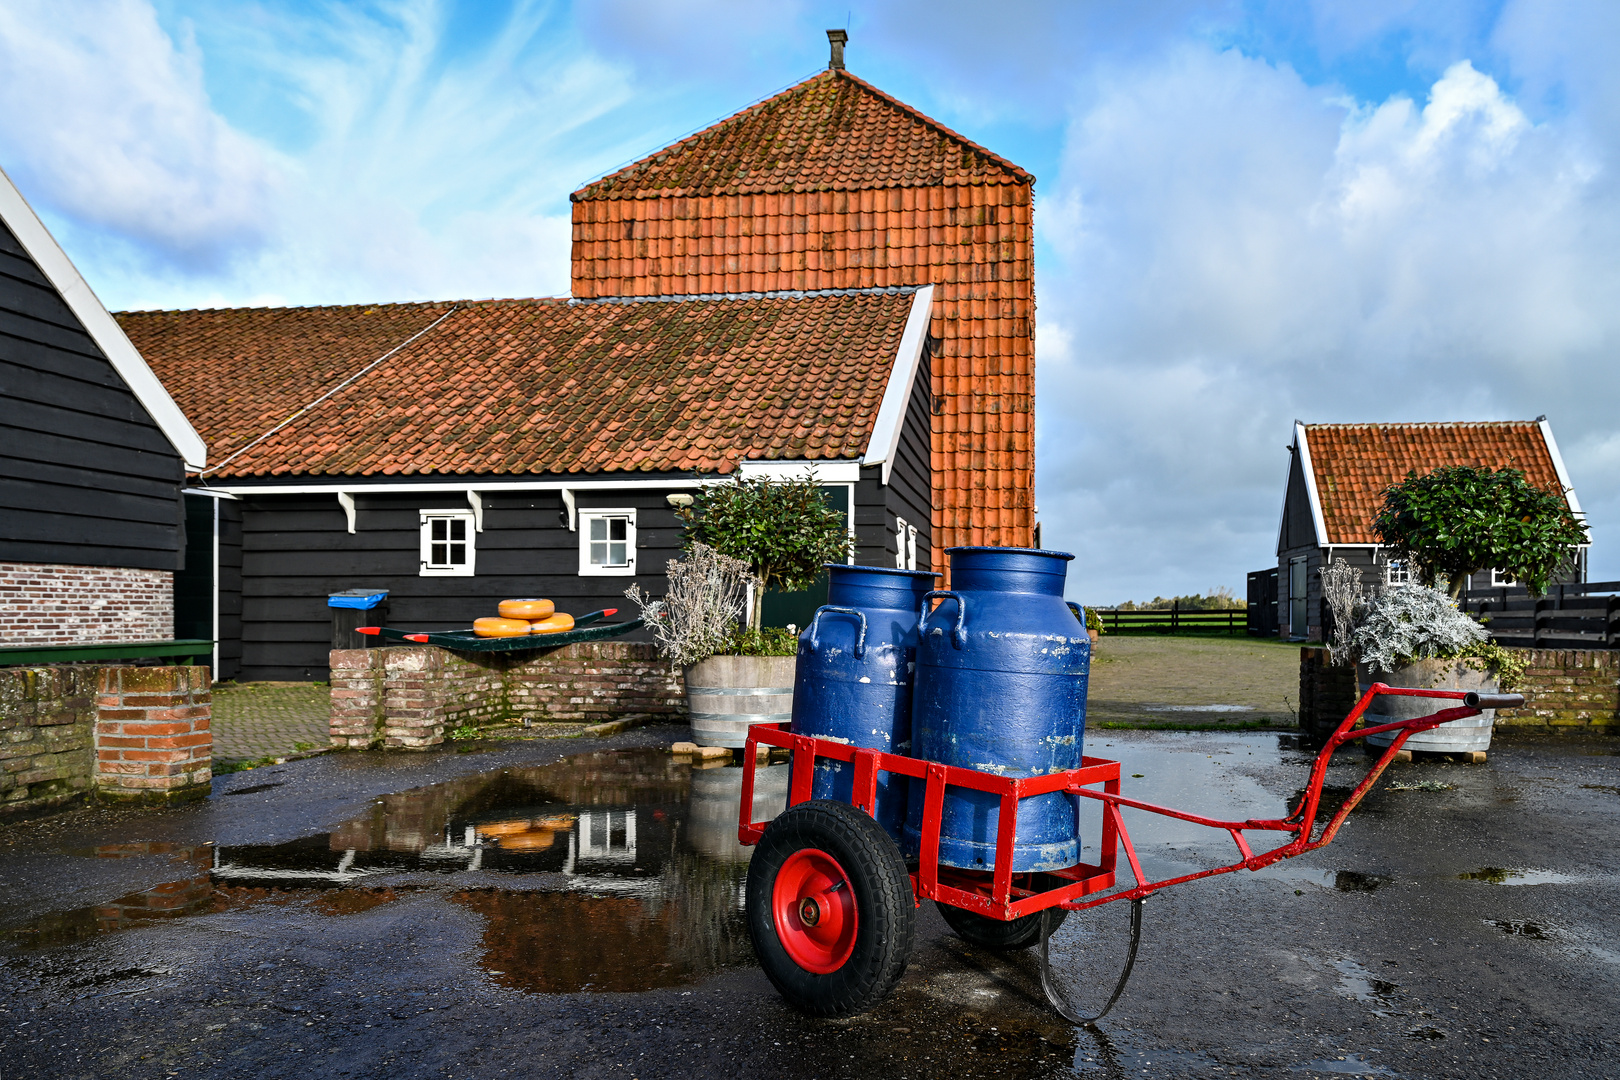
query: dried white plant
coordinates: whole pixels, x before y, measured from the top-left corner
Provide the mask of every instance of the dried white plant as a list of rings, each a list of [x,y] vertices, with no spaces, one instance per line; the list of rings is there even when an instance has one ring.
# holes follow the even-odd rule
[[[759,581],[744,561],[729,557],[700,542],[694,543],[685,557],[667,562],[668,593],[661,599],[653,599],[634,585],[623,594],[637,605],[660,650],[661,655],[682,667],[700,662],[722,650],[748,606],[752,588],[759,588]]]
[[[1445,592],[1420,586],[1394,586],[1366,602],[1360,610],[1351,639],[1351,647],[1357,659],[1375,670],[1390,672],[1412,661],[1461,655],[1488,640],[1488,631],[1459,609]]]
[[[1358,613],[1365,600],[1361,579],[1361,569],[1350,566],[1344,558],[1334,558],[1329,565],[1319,570],[1324,600],[1331,614],[1333,626],[1329,642],[1330,662],[1335,665],[1343,665],[1353,662],[1351,636]]]

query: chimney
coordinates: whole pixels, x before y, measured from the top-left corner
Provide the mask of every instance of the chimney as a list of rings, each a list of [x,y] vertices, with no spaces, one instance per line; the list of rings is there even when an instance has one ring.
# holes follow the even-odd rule
[[[845,70],[844,53],[844,47],[848,40],[848,33],[842,29],[831,29],[826,31],[831,50],[829,69],[838,70]]]

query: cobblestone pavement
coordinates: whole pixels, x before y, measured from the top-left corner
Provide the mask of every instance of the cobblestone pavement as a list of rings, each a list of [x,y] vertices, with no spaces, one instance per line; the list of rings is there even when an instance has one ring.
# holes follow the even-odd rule
[[[214,760],[223,763],[287,755],[328,745],[329,691],[326,682],[255,682],[215,685],[213,697]]]

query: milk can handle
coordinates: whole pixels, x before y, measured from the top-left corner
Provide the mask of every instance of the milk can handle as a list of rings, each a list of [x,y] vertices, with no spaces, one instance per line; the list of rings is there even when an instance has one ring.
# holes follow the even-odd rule
[[[956,601],[958,608],[952,639],[954,646],[958,649],[963,648],[966,640],[965,627],[965,602],[962,596],[955,591],[945,590],[935,590],[927,593],[922,599],[920,613],[920,623],[925,625],[929,614],[928,602],[936,597]]]
[[[854,653],[855,660],[863,660],[865,639],[867,632],[867,620],[865,614],[857,609],[843,606],[823,605],[814,614],[810,627],[810,647],[812,652],[819,652],[818,624],[822,615],[828,613],[852,615],[859,619],[859,628]]]

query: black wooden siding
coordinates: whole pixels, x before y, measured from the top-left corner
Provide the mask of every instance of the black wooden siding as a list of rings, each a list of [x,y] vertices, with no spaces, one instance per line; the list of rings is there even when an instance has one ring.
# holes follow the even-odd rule
[[[242,504],[237,500],[223,499],[219,503],[219,562],[218,603],[219,607],[218,678],[222,680],[240,678],[243,664],[243,521]]]
[[[8,561],[165,570],[179,569],[183,555],[182,459],[58,293],[8,229],[0,223],[0,433],[0,558]]]
[[[389,590],[390,622],[397,627],[419,630],[466,628],[477,617],[495,614],[500,599],[537,595],[555,600],[559,609],[576,615],[608,607],[618,608],[623,619],[637,614],[622,593],[634,582],[661,596],[665,563],[679,554],[681,530],[662,489],[627,492],[576,491],[577,508],[635,508],[637,512],[637,575],[585,578],[578,574],[578,532],[567,529],[559,492],[483,493],[484,532],[475,534],[475,577],[424,577],[419,575],[419,511],[467,507],[461,494],[368,494],[351,486],[357,505],[357,530],[351,535],[335,495],[244,496],[241,504],[241,678],[245,680],[325,679],[331,637],[330,592],[360,587]]]
[[[932,428],[930,354],[925,350],[913,384],[887,488],[882,493],[885,511],[885,526],[890,533],[885,542],[886,556],[870,565],[894,566],[894,520],[899,516],[918,529],[916,570],[940,569],[931,565],[932,544],[931,539],[932,504],[931,439]]]

